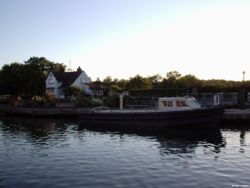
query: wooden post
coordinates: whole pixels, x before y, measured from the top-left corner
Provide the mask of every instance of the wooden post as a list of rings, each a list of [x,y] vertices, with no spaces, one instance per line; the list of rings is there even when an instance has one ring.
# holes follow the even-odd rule
[[[213,102],[214,107],[215,106],[220,105],[220,96],[217,94],[213,96],[214,101]]]

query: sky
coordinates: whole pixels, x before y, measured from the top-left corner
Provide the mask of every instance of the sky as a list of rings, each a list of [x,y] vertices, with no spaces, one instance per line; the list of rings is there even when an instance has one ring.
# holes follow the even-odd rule
[[[245,79],[250,81],[250,0],[244,0],[0,0],[0,67],[14,62],[23,62],[31,57],[45,57],[52,61],[63,63],[73,70],[79,66],[94,80],[98,78],[102,79],[108,76],[115,78],[128,78],[139,74],[143,76],[150,76],[158,74],[165,76],[167,72],[176,70],[183,75],[192,74],[201,79],[211,79],[242,80],[242,71],[246,72]]]

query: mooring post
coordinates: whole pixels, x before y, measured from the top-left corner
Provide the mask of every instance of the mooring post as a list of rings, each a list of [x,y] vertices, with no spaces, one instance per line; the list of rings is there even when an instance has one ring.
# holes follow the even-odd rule
[[[213,104],[215,106],[221,105],[220,104],[220,96],[217,94],[215,94],[213,98],[214,99]]]

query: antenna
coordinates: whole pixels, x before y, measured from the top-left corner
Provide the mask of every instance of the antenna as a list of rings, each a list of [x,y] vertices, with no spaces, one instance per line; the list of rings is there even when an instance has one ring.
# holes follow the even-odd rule
[[[69,58],[68,65],[68,72],[71,72],[72,71],[71,66],[71,60]]]

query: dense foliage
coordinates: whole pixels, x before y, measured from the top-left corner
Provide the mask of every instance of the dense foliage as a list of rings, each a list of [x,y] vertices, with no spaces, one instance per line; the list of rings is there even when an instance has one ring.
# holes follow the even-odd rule
[[[22,96],[29,97],[37,95],[41,95],[45,94],[45,80],[50,70],[51,71],[57,71],[64,70],[66,66],[60,63],[55,63],[50,61],[43,57],[32,57],[23,63],[16,63],[8,64],[4,65],[0,71],[0,94],[6,94]]]
[[[243,82],[239,81],[217,80],[219,79],[203,80],[199,79],[192,74],[182,76],[179,72],[175,71],[171,71],[166,74],[166,77],[161,77],[160,75],[156,75],[145,77],[138,75],[132,77],[127,80],[121,79],[122,80],[113,79],[109,76],[104,79],[103,83],[106,87],[117,88],[121,90],[167,90],[174,90],[187,89],[191,90],[192,89],[196,89],[201,92],[233,92],[237,91],[242,88],[250,90],[250,81],[245,81]]]
[[[148,93],[152,94],[157,92],[166,95],[170,93],[178,93],[184,91],[196,89],[196,91],[203,92],[237,92],[238,90],[243,88],[250,91],[250,81],[246,81],[242,82],[238,81],[216,80],[215,79],[209,80],[203,80],[199,79],[193,75],[186,75],[182,76],[178,71],[171,71],[166,73],[165,78],[157,74],[152,76],[144,77],[137,75],[128,79],[116,79],[109,76],[104,79],[101,83],[106,87],[117,93],[118,92],[126,90],[130,90],[131,92]],[[23,63],[13,63],[4,65],[0,71],[0,95],[5,94],[26,97],[40,96],[45,94],[45,79],[50,71],[64,71],[66,66],[61,63],[57,63],[50,61],[43,57],[32,57]],[[70,88],[68,93],[79,94],[79,91],[74,88]]]

